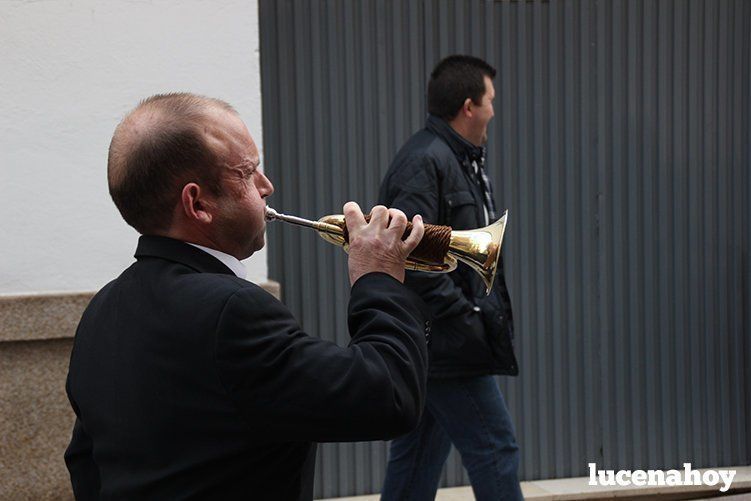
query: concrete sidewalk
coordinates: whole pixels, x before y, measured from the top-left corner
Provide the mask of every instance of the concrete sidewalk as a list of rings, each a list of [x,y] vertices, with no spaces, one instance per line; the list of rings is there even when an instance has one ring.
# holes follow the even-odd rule
[[[666,486],[654,487],[646,486],[642,487],[630,486],[626,487],[590,486],[588,477],[570,478],[522,482],[521,486],[525,500],[543,501],[564,500],[597,500],[618,498],[645,499],[708,499],[721,494],[717,487],[703,486],[686,486],[676,487]],[[732,494],[737,491],[751,490],[751,466],[734,467],[730,466],[721,468],[737,470],[728,496],[723,496],[718,499],[730,499],[734,501],[751,500],[751,494]],[[436,501],[470,501],[474,500],[471,488],[467,486],[440,489],[436,497]],[[379,495],[373,495],[339,498],[335,498],[339,501],[379,501]],[[321,501],[333,501],[333,499]]]

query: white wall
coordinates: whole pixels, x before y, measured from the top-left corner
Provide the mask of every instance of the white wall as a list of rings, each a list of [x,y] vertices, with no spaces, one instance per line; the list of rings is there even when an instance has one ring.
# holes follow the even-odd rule
[[[256,0],[56,1],[0,1],[0,236],[0,294],[97,290],[131,263],[138,234],[122,221],[108,194],[106,180],[106,154],[112,131],[123,115],[142,98],[158,92],[189,91],[223,99],[237,107],[256,142],[262,148],[258,14]],[[265,249],[246,261],[251,281],[265,281],[267,274]]]

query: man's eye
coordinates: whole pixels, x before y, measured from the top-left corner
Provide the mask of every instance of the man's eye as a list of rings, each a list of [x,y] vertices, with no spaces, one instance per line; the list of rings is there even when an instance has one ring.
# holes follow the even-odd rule
[[[247,179],[251,178],[253,173],[255,169],[249,168],[243,168],[241,169],[237,169],[238,174],[241,178],[246,179]]]

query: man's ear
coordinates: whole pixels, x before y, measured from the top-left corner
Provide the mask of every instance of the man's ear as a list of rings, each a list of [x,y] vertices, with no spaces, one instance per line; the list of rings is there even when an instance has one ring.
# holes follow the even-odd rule
[[[472,107],[474,104],[471,98],[467,98],[463,104],[461,112],[468,118],[472,116]]]
[[[206,198],[206,191],[201,189],[199,185],[195,183],[188,183],[183,188],[181,194],[181,201],[184,214],[188,220],[206,224],[211,222],[213,218],[211,211],[212,206]]]

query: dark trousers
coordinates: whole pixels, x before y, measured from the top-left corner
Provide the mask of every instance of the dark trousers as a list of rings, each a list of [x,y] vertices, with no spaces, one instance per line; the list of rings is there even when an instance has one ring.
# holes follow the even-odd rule
[[[422,501],[435,499],[442,469],[453,443],[461,454],[462,462],[469,475],[475,497],[478,501],[523,500],[517,474],[520,454],[510,416],[501,392],[492,376],[442,380],[429,380],[426,407],[418,427],[410,433],[392,441],[386,476],[382,492],[382,501]]]

